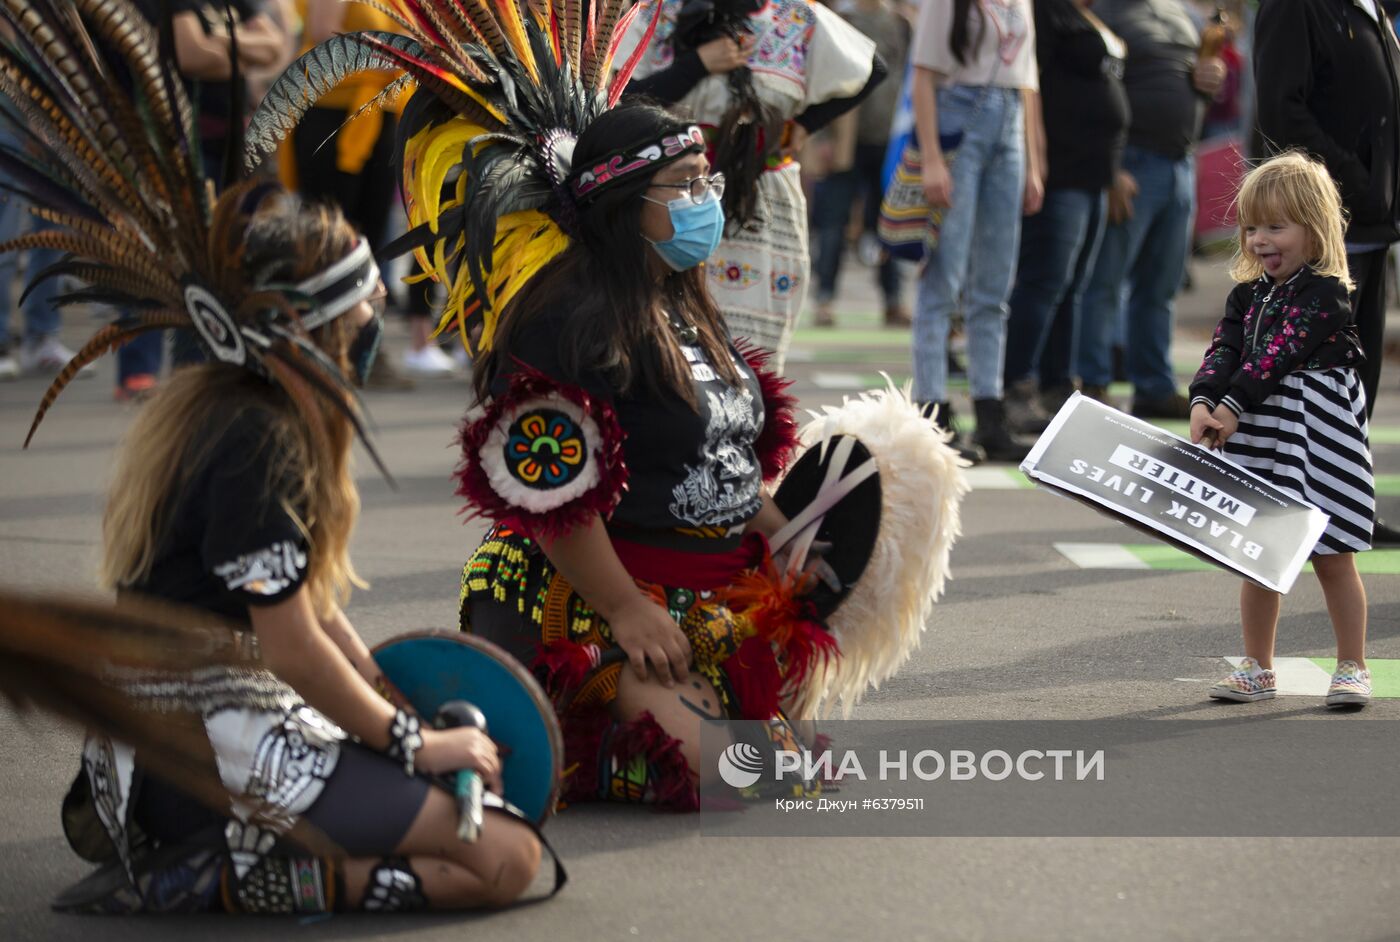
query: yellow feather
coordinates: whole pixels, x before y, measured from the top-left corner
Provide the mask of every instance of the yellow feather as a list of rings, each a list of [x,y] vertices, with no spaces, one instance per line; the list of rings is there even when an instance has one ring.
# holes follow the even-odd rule
[[[517,56],[537,85],[540,80],[536,62],[515,0],[495,0],[496,7],[500,12],[498,19],[504,34],[513,47]]]
[[[547,215],[536,209],[504,215],[498,222],[497,237],[493,253],[493,266],[485,284],[491,304],[483,313],[483,330],[479,342],[478,352],[492,347],[499,314],[534,276],[568,247],[569,239]],[[463,265],[449,292],[447,307],[440,318],[435,335],[456,326],[464,345],[470,347],[466,335],[465,312],[478,301],[468,272]]]
[[[466,85],[460,85],[461,90],[478,103],[490,114],[504,125],[510,125],[506,115],[479,93],[472,88]]]

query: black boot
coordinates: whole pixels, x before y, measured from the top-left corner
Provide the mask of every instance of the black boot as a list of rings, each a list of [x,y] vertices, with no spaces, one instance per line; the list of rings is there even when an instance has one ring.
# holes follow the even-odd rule
[[[953,422],[953,414],[949,401],[939,403],[918,403],[919,407],[925,416],[940,430],[952,432],[953,438],[948,444],[958,452],[961,457],[974,465],[979,464],[986,460],[987,456],[981,447],[968,441],[966,437],[958,432]]]
[[[1028,455],[1030,447],[1019,442],[1013,436],[1007,423],[1004,403],[999,399],[974,399],[973,404],[977,425],[973,438],[975,444],[981,446],[990,461],[1018,463]]]

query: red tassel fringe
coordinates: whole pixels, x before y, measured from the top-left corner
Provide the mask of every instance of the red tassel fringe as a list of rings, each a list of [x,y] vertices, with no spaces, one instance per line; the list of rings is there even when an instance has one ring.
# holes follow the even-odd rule
[[[623,763],[639,755],[643,755],[654,772],[655,802],[658,807],[679,811],[695,811],[699,809],[697,779],[681,750],[681,741],[669,736],[649,711],[645,711],[635,720],[618,726],[608,746],[609,756]]]
[[[770,642],[760,636],[752,636],[741,643],[737,651],[726,660],[723,665],[731,687],[737,699],[742,717],[748,720],[767,720],[778,710],[783,686],[783,678]]]
[[[623,765],[639,755],[652,767],[654,793],[652,797],[656,807],[679,811],[699,810],[697,779],[681,751],[681,741],[668,735],[648,710],[631,722],[614,724],[606,707],[561,717],[565,757],[564,799],[569,804],[600,800],[613,761]]]
[[[766,367],[772,354],[745,341],[736,342],[736,348],[756,375],[760,386],[765,415],[764,425],[754,446],[766,482],[771,482],[784,472],[793,459],[799,446],[799,429],[795,414],[798,399],[786,392],[793,382]]]
[[[589,674],[599,664],[599,653],[596,646],[583,644],[565,639],[546,646],[540,645],[531,666],[538,673],[543,670],[546,690],[553,696],[576,689],[586,680]]]
[[[561,793],[564,804],[571,804],[599,800],[601,784],[599,779],[602,746],[613,721],[606,706],[562,715],[560,720],[564,751],[564,772]]]

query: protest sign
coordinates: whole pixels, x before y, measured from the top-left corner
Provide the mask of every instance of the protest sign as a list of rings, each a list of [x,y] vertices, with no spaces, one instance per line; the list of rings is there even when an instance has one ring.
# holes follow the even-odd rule
[[[1077,394],[1059,411],[1020,468],[1036,484],[1089,504],[1093,508],[1273,590],[1287,593],[1327,524],[1327,515],[1229,461],[1222,453],[1211,451],[1096,401]]]

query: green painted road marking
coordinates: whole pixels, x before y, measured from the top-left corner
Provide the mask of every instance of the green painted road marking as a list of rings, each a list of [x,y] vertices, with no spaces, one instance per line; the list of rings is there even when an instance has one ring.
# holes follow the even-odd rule
[[[1375,476],[1375,488],[1377,496],[1384,496],[1391,497],[1400,495],[1400,474],[1382,474]]]
[[[794,332],[791,342],[793,348],[816,348],[850,346],[887,347],[908,350],[911,342],[911,333],[907,328],[876,328],[799,329]]]
[[[1150,569],[1176,571],[1205,571],[1214,570],[1218,568],[1172,546],[1161,543],[1152,544],[1125,544],[1124,549],[1145,564]]]
[[[1393,698],[1400,699],[1400,659],[1379,659],[1367,658],[1367,666],[1372,676],[1372,697],[1377,698]],[[1335,658],[1310,658],[1310,660],[1328,674],[1335,669]]]
[[[1276,675],[1277,692],[1279,696],[1295,696],[1322,697],[1326,694],[1335,665],[1335,657],[1316,658],[1274,656],[1273,665]],[[1372,698],[1377,699],[1400,699],[1400,659],[1368,659],[1367,666],[1372,675]],[[1225,661],[1233,668],[1238,668],[1240,657],[1225,657]]]
[[[1055,544],[1061,553],[1082,568],[1114,568],[1149,569],[1161,571],[1216,571],[1229,575],[1223,570],[1167,543],[1135,544]],[[1356,555],[1357,570],[1364,575],[1400,575],[1400,549],[1375,549]],[[1099,553],[1091,552],[1094,547],[1114,547]],[[1305,564],[1304,571],[1311,571],[1311,564]],[[1074,547],[1068,552],[1065,547]]]

